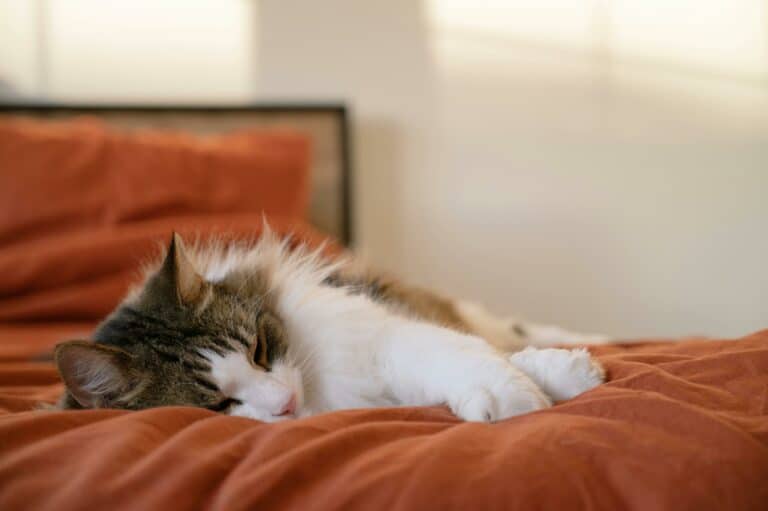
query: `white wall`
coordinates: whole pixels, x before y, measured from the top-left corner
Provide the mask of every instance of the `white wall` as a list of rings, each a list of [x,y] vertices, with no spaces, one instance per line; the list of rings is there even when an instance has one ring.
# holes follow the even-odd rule
[[[436,30],[422,5],[406,0],[373,3],[338,0],[315,3],[285,0],[267,0],[260,4],[258,91],[261,97],[298,98],[349,98],[355,113],[357,232],[360,247],[374,263],[421,283],[482,300],[499,312],[519,312],[539,320],[623,336],[704,334],[737,335],[768,326],[768,90],[765,82],[671,69],[664,65],[612,62],[609,69],[592,55],[514,39],[473,37]]]
[[[22,90],[31,95],[39,93],[39,87],[42,80],[37,58],[39,42],[36,19],[38,2],[23,0],[0,0],[0,94],[7,93],[7,88],[12,82],[15,87]]]
[[[119,33],[137,35],[150,17],[154,43],[130,44],[119,35],[86,30],[99,20],[57,26],[67,46],[56,49],[70,64],[54,67],[48,86],[57,98],[69,99],[205,100],[238,101],[244,98],[302,100],[343,99],[353,106],[356,234],[360,248],[373,263],[417,282],[483,301],[499,312],[513,312],[574,328],[630,336],[704,334],[737,335],[768,326],[768,74],[768,47],[758,1],[704,2],[696,18],[686,14],[626,11],[635,2],[616,1],[618,18],[575,16],[571,0],[529,1],[523,15],[505,1],[481,3],[507,13],[497,16],[474,8],[461,12],[463,0],[438,0],[460,10],[434,11],[436,2],[392,0],[386,2],[265,0],[258,3],[254,40],[247,42],[240,22],[231,22],[236,33],[217,40],[208,29],[179,63],[178,80],[170,70],[176,61],[166,50],[176,43],[158,38],[161,17],[143,0],[145,11],[122,15],[128,27]],[[648,29],[612,34],[615,25],[638,18],[651,23],[664,44],[647,44]],[[184,27],[205,19],[188,9],[183,16]],[[230,14],[253,3],[228,0]],[[123,72],[108,64],[112,55],[122,56]],[[26,76],[34,86],[36,67],[25,64]],[[212,15],[207,26],[229,31]],[[0,34],[0,57],[11,53]],[[736,12],[721,9],[725,4],[751,8]],[[71,76],[72,66],[83,65],[81,76]],[[18,0],[0,0],[0,6],[18,4]],[[663,1],[653,1],[653,9],[664,9]],[[92,17],[94,11],[67,16]],[[100,51],[82,53],[89,45]]]

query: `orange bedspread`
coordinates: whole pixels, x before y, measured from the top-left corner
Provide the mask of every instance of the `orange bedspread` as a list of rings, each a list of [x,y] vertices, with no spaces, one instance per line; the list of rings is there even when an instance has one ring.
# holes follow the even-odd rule
[[[546,410],[491,425],[461,423],[444,408],[412,408],[346,411],[272,425],[191,408],[169,408],[132,412],[109,410],[56,412],[29,411],[39,399],[52,399],[61,388],[52,364],[22,360],[62,335],[84,330],[85,324],[3,327],[0,337],[4,357],[0,370],[0,484],[0,510],[138,509],[365,509],[404,510],[535,509],[570,510],[764,510],[768,508],[768,330],[737,341],[690,341],[602,347],[596,350],[609,370],[610,382],[571,401]]]
[[[53,402],[62,389],[52,363],[34,360],[62,339],[87,336],[95,320],[113,306],[139,261],[159,238],[168,238],[172,226],[186,232],[211,230],[210,220],[173,218],[89,232],[85,237],[49,238],[16,245],[0,255],[0,510],[56,510],[310,509],[455,510],[492,509],[613,510],[768,510],[768,330],[734,341],[651,342],[595,348],[608,370],[610,382],[575,399],[542,411],[491,425],[461,423],[444,408],[410,408],[346,411],[272,425],[191,408],[167,408],[133,412],[105,410],[59,412],[34,409],[40,401]],[[217,226],[237,236],[253,233],[258,224],[253,218],[216,217]],[[320,237],[300,227],[298,237],[316,243]],[[277,230],[298,229],[287,224]]]

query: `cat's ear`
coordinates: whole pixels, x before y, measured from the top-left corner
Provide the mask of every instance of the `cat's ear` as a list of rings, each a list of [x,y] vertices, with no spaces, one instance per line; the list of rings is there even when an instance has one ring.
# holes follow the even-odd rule
[[[199,274],[188,256],[184,243],[180,235],[174,232],[164,261],[158,273],[151,284],[151,288],[154,295],[164,296],[169,298],[173,297],[181,304],[189,305],[198,301],[203,294],[205,287],[205,281]]]
[[[59,372],[70,395],[82,406],[86,408],[96,408],[106,406],[112,401],[132,388],[131,368],[132,358],[127,352],[111,346],[85,341],[70,341],[56,345],[54,357]]]
[[[182,303],[188,304],[196,302],[200,297],[203,291],[204,285],[204,279],[198,274],[196,269],[189,258],[183,240],[179,234],[174,232],[172,238],[169,253],[166,259],[173,259],[172,264],[175,271],[174,275],[177,293],[179,298]]]

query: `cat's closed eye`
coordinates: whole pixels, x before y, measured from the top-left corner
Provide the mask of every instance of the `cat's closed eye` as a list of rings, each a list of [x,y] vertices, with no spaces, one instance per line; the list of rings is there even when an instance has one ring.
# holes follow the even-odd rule
[[[232,398],[226,398],[212,405],[207,406],[207,410],[208,409],[215,412],[222,412],[226,411],[233,406],[239,405],[243,403],[240,400]]]
[[[264,343],[262,339],[258,339],[254,346],[252,358],[255,365],[267,368],[267,357],[266,351],[264,348]]]

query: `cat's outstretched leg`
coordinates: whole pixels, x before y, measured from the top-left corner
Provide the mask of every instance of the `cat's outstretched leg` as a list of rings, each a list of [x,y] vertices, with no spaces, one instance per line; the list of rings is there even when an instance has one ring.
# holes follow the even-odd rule
[[[399,319],[396,324],[391,325],[382,341],[382,351],[379,359],[383,369],[381,375],[390,391],[404,405],[425,405],[447,403],[455,414],[465,420],[486,422],[499,420],[551,406],[551,402],[545,393],[522,371],[517,368],[481,338],[460,333],[453,330],[422,322]]]
[[[530,346],[541,347],[549,347],[561,345],[577,345],[600,344],[606,344],[612,341],[610,337],[599,334],[586,334],[573,332],[556,326],[539,324],[522,321],[514,323],[511,328],[524,337]]]
[[[572,345],[603,344],[611,342],[611,338],[603,335],[577,333],[555,326],[538,324],[514,318],[497,316],[478,303],[466,301],[458,301],[454,303],[456,310],[471,332],[483,338],[502,352],[511,352],[520,350],[527,346],[550,347],[561,345]]]
[[[557,349],[553,348],[541,349],[529,347],[521,351],[509,355],[509,360],[512,364],[529,377],[550,397],[556,401],[566,400],[574,397],[603,383],[605,379],[605,372],[601,364],[584,348],[570,349]]]

